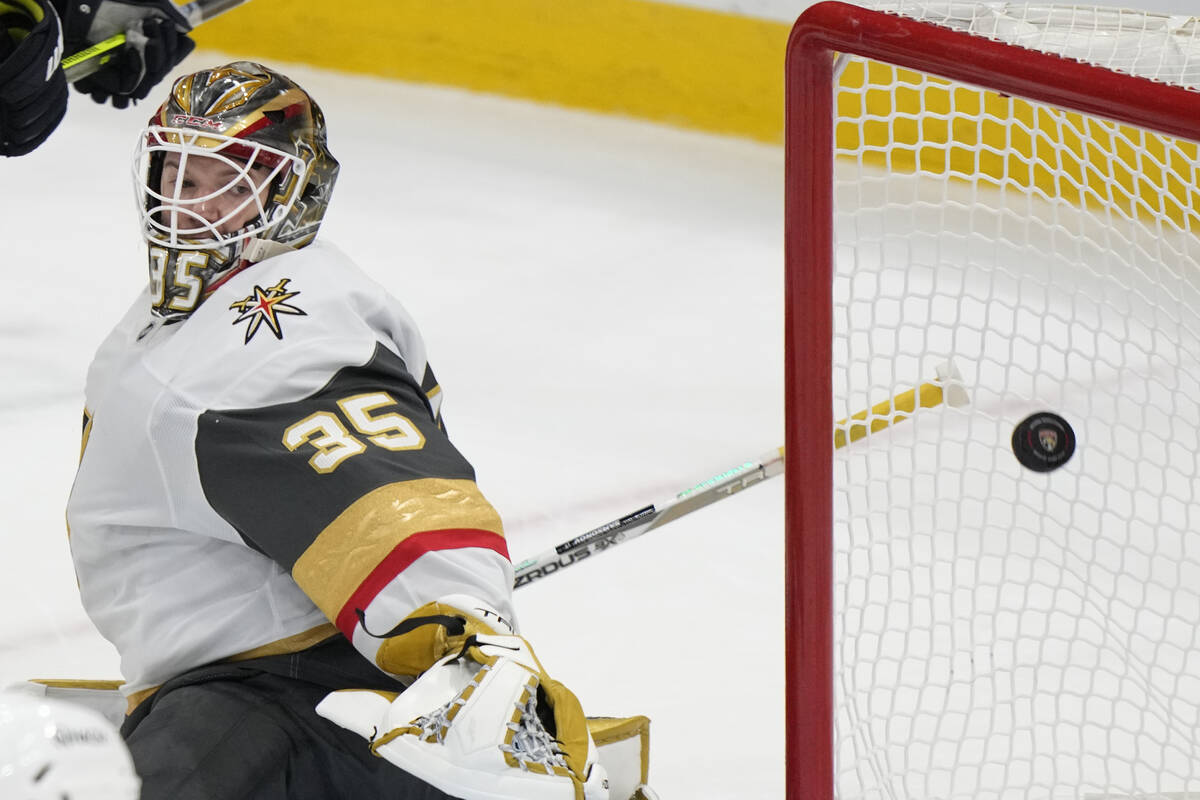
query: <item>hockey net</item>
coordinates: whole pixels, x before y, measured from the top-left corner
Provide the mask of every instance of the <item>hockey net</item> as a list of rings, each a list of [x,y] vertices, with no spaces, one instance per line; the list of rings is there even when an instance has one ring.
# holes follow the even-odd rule
[[[800,17],[789,46],[787,139],[788,465],[788,797],[794,800],[1200,800],[1200,240],[1199,140],[1200,24],[1197,20],[1090,7],[901,0],[869,9],[824,2]]]

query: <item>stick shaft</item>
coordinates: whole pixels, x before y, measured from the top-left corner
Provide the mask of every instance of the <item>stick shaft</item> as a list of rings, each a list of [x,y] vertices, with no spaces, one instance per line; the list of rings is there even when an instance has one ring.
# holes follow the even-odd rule
[[[104,66],[116,50],[125,45],[126,37],[125,32],[119,32],[111,36],[63,59],[62,64],[67,81],[73,83],[92,74]],[[192,28],[248,1],[249,0],[195,0],[177,8]]]
[[[178,8],[180,12],[188,20],[189,24],[193,28],[248,1],[249,0],[194,0]]]
[[[834,432],[835,448],[840,448],[867,435],[868,431],[874,433],[889,427],[906,419],[914,413],[916,407],[932,408],[942,404],[945,398],[942,384],[927,381],[917,388],[908,390],[891,399],[879,403],[837,423]],[[873,419],[868,424],[864,422],[869,416]]]
[[[662,504],[645,506],[609,522],[516,565],[514,586],[518,588],[579,562],[594,554],[635,538],[653,529],[783,472],[784,464],[784,448],[780,447],[726,471],[679,493]],[[946,393],[941,382],[927,382],[838,422],[834,429],[834,447],[839,449],[866,436],[867,432],[875,433],[909,418],[917,407],[932,408],[946,402]],[[951,406],[960,404],[952,399]]]
[[[744,462],[678,494],[661,504],[646,506],[609,522],[516,565],[515,587],[523,586],[611,547],[639,536],[659,526],[782,472],[783,468],[783,448],[778,448],[752,461]]]

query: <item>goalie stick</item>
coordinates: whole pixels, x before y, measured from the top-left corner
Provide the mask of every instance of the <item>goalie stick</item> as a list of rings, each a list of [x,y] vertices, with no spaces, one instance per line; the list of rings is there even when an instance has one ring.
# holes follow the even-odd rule
[[[98,42],[83,50],[62,59],[62,65],[67,82],[73,83],[92,74],[101,68],[108,60],[108,54],[125,44],[126,36],[123,31],[114,34]],[[177,8],[192,29],[209,20],[248,1],[249,0],[194,0]]]
[[[785,452],[782,446],[738,465],[679,493],[661,504],[650,504],[609,522],[516,565],[514,587],[519,588],[624,542],[638,537],[658,527],[783,472]],[[867,435],[887,428],[910,417],[917,407],[932,408],[944,403],[954,408],[970,402],[957,370],[949,360],[936,368],[937,380],[924,383],[840,421],[834,427],[834,446],[836,450]]]

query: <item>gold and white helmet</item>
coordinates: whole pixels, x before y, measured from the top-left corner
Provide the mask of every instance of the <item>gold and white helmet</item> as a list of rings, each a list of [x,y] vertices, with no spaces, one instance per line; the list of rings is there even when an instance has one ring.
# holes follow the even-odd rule
[[[260,64],[241,61],[189,74],[176,80],[168,97],[141,135],[133,163],[143,236],[148,243],[153,312],[165,317],[186,317],[223,282],[248,265],[285,250],[303,247],[314,239],[323,220],[339,167],[327,146],[324,116],[316,102],[291,79]]]

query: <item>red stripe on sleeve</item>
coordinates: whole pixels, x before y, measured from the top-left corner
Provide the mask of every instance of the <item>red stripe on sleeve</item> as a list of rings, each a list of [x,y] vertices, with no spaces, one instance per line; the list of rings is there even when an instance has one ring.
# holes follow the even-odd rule
[[[400,573],[427,552],[468,548],[483,548],[492,550],[509,559],[505,538],[495,532],[479,529],[445,529],[419,533],[408,537],[397,545],[375,568],[352,594],[338,615],[335,624],[348,639],[352,640],[354,628],[358,624],[357,609],[366,609],[372,600]]]

